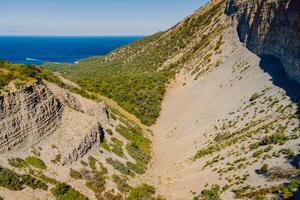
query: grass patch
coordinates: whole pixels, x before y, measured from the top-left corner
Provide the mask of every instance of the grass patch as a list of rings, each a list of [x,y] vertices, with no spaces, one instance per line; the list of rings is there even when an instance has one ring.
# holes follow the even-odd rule
[[[143,184],[140,186],[132,189],[127,199],[128,200],[133,200],[150,199],[156,199],[154,198],[155,192],[155,188],[146,184]]]
[[[126,177],[121,177],[115,174],[112,175],[112,180],[116,183],[118,190],[123,193],[127,193],[131,191],[132,187],[129,185],[128,185],[126,181],[127,181]]]
[[[80,172],[77,171],[71,168],[69,174],[70,177],[74,179],[78,180],[83,178]]]
[[[47,168],[46,164],[41,159],[34,156],[30,156],[25,159],[25,160],[27,164],[32,166],[38,169],[46,170]]]
[[[130,141],[130,143],[126,145],[126,149],[129,155],[134,159],[135,159],[139,166],[143,166],[145,169],[147,165],[151,159],[150,152],[150,144],[151,144],[150,140],[143,136],[141,129],[135,126],[133,126],[127,125],[130,127],[126,127],[122,125],[121,125],[117,127],[117,132],[118,132],[124,137],[128,140]]]
[[[48,189],[48,185],[42,181],[36,178],[26,174],[24,175],[20,175],[17,173],[11,170],[6,168],[0,167],[0,186],[14,191],[19,191],[25,188],[25,186],[27,186],[33,189],[39,189],[46,190]]]
[[[57,200],[87,200],[89,199],[82,194],[75,190],[70,186],[65,183],[58,183],[51,191],[53,195],[54,195]]]
[[[126,166],[121,162],[117,160],[113,160],[112,158],[108,158],[107,157],[106,162],[109,164],[114,168],[120,172],[121,173],[125,175],[130,175],[132,174],[129,168]]]

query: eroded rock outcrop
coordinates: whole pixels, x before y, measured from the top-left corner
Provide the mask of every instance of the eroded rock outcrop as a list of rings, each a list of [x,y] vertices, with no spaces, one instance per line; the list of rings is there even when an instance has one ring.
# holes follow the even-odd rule
[[[6,151],[19,149],[29,143],[34,144],[42,138],[54,132],[59,125],[63,110],[63,106],[61,103],[46,86],[46,85],[40,82],[36,82],[30,85],[24,86],[19,90],[6,94],[0,95],[0,151]]]
[[[49,82],[37,81],[33,83],[14,90],[4,94],[0,95],[0,152],[7,153],[14,151],[18,151],[29,150],[36,145],[41,144],[46,154],[45,159],[54,159],[59,153],[61,158],[61,165],[69,164],[87,154],[89,150],[98,145],[104,136],[104,129],[109,126],[108,111],[106,105],[102,102],[97,102],[84,98],[77,94],[72,93]]]
[[[270,55],[280,59],[288,75],[293,79],[300,82],[300,0],[229,0],[227,5],[226,14],[233,16],[238,22],[237,29],[240,39],[247,47],[251,51],[259,55]]]

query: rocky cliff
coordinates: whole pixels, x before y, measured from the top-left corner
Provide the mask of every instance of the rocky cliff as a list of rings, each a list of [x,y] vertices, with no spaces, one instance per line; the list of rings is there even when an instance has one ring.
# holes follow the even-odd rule
[[[7,152],[22,150],[34,146],[38,143],[43,142],[44,149],[48,146],[49,158],[53,156],[51,145],[55,144],[62,152],[62,164],[71,163],[87,154],[90,149],[100,142],[100,139],[104,133],[102,127],[107,126],[108,122],[107,107],[102,103],[98,103],[84,98],[59,87],[52,83],[39,81],[35,81],[34,83],[22,86],[21,88],[5,93],[0,96],[0,151]],[[47,137],[46,142],[41,139]]]
[[[245,43],[246,47],[253,52],[259,55],[270,55],[280,59],[288,75],[293,79],[300,82],[300,1],[296,0],[229,0],[226,10],[226,13],[238,21],[237,29],[241,42]]]
[[[34,143],[41,139],[41,138],[54,132],[59,125],[63,110],[62,104],[45,85],[39,82],[34,82],[36,83],[26,86],[24,86],[20,89],[0,96],[0,151],[16,150],[29,143]]]

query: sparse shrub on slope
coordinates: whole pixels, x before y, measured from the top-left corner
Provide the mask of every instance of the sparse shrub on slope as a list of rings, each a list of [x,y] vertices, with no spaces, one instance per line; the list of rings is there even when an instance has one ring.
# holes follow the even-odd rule
[[[87,200],[89,199],[77,191],[75,190],[70,186],[64,183],[58,183],[51,191],[53,195],[54,195],[57,200]]]

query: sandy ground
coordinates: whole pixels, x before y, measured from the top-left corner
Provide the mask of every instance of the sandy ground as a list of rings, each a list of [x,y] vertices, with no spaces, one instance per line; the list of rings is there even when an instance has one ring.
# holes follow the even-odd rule
[[[243,106],[243,102],[251,97],[252,94],[267,87],[271,88],[272,96],[279,96],[282,90],[272,84],[271,77],[262,70],[259,66],[260,59],[239,44],[222,65],[205,77],[203,77],[199,80],[185,82],[184,75],[179,74],[173,82],[169,86],[164,100],[162,106],[162,112],[156,124],[152,127],[153,133],[153,161],[150,169],[144,179],[157,187],[158,193],[162,194],[168,199],[190,199],[194,196],[192,192],[199,194],[206,184],[216,184],[225,185],[225,179],[221,180],[219,176],[210,169],[203,169],[202,167],[206,160],[200,160],[193,162],[192,158],[197,150],[204,146],[204,144],[214,136],[215,132],[208,132],[216,125],[218,120],[229,118],[229,113],[238,110]],[[252,170],[251,175],[248,181],[254,185],[263,184],[265,180],[254,173],[255,166],[247,168]],[[246,62],[251,66],[242,72],[234,72],[233,66],[242,61]],[[227,192],[222,195],[222,199],[233,199],[233,193]],[[227,162],[238,158],[238,156],[231,158],[226,158]],[[237,125],[236,130],[243,127],[243,123]],[[242,175],[242,172],[234,172],[233,175]],[[249,123],[255,119],[249,119]],[[207,131],[210,137],[206,137]],[[244,114],[241,112],[236,115]]]

